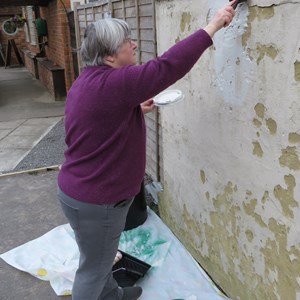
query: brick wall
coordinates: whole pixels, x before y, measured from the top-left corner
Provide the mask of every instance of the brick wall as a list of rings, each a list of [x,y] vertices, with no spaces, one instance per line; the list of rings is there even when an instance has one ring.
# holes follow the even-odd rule
[[[71,49],[70,34],[68,19],[67,14],[65,8],[67,9],[70,8],[70,1],[68,0],[64,1],[66,7],[64,7],[61,2],[62,1],[54,0],[49,3],[48,7],[40,9],[41,17],[46,19],[47,23],[48,31],[48,46],[45,47],[46,53],[47,58],[64,69],[65,73],[66,88],[69,89],[71,85],[74,80],[74,73],[72,57]]]
[[[7,46],[8,42],[8,39],[14,39],[16,44],[17,48],[20,49],[24,48],[26,44],[25,39],[24,31],[23,28],[18,28],[18,31],[16,35],[12,36],[10,36],[6,34],[2,31],[2,25],[5,20],[9,19],[15,15],[21,15],[22,13],[22,8],[20,7],[0,7],[0,41],[2,45],[4,54],[5,57],[6,55]],[[14,51],[12,51],[11,61],[11,65],[19,64],[14,53]]]

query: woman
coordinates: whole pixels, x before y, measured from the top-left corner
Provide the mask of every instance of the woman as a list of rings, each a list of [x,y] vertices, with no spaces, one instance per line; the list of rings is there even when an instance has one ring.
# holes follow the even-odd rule
[[[58,179],[59,190],[58,195],[62,208],[74,231],[80,254],[79,268],[76,273],[72,292],[74,300],[137,300],[143,290],[139,287],[120,288],[112,275],[112,265],[117,252],[120,235],[124,228],[127,213],[134,197],[139,192],[145,171],[145,144],[146,140],[144,114],[154,109],[152,97],[167,88],[185,75],[193,66],[208,47],[212,45],[212,37],[217,30],[229,25],[234,15],[234,0],[225,7],[219,10],[211,22],[203,29],[197,31],[172,47],[160,57],[140,66],[136,66],[136,53],[137,45],[130,38],[130,31],[126,22],[115,19],[106,19],[97,21],[87,27],[81,49],[82,59],[86,66],[69,91],[66,104],[65,117],[66,143],[68,147],[65,153],[65,161],[60,171]]]

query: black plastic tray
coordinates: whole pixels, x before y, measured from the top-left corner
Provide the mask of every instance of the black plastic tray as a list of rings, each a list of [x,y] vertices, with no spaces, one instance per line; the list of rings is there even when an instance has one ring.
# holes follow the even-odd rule
[[[152,266],[122,251],[118,250],[122,255],[122,259],[116,263],[113,267],[113,275],[115,279],[121,287],[133,286],[136,282],[138,279],[142,278],[151,267]]]

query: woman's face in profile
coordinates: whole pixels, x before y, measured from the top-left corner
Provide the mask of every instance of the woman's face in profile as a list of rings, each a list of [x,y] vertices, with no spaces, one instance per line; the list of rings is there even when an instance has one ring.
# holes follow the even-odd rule
[[[137,44],[129,38],[124,41],[124,42],[117,53],[115,55],[115,60],[118,66],[118,67],[122,67],[130,65],[135,65],[137,62],[136,58],[136,54]]]

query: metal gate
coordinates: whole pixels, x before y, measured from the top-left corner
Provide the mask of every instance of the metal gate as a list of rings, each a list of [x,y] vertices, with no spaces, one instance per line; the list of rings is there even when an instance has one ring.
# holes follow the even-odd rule
[[[83,40],[84,33],[87,25],[99,19],[112,17],[125,20],[129,25],[131,29],[131,38],[137,43],[138,47],[137,60],[140,65],[157,56],[155,14],[155,0],[101,0],[82,5],[77,4],[79,3],[74,2],[74,12],[77,48],[79,48]],[[161,165],[160,145],[161,135],[160,116],[158,108],[156,111],[148,114],[145,117],[147,129],[147,161],[146,172],[156,181],[161,181],[161,174],[162,170]],[[82,62],[78,54],[78,63],[79,71],[82,67]]]

